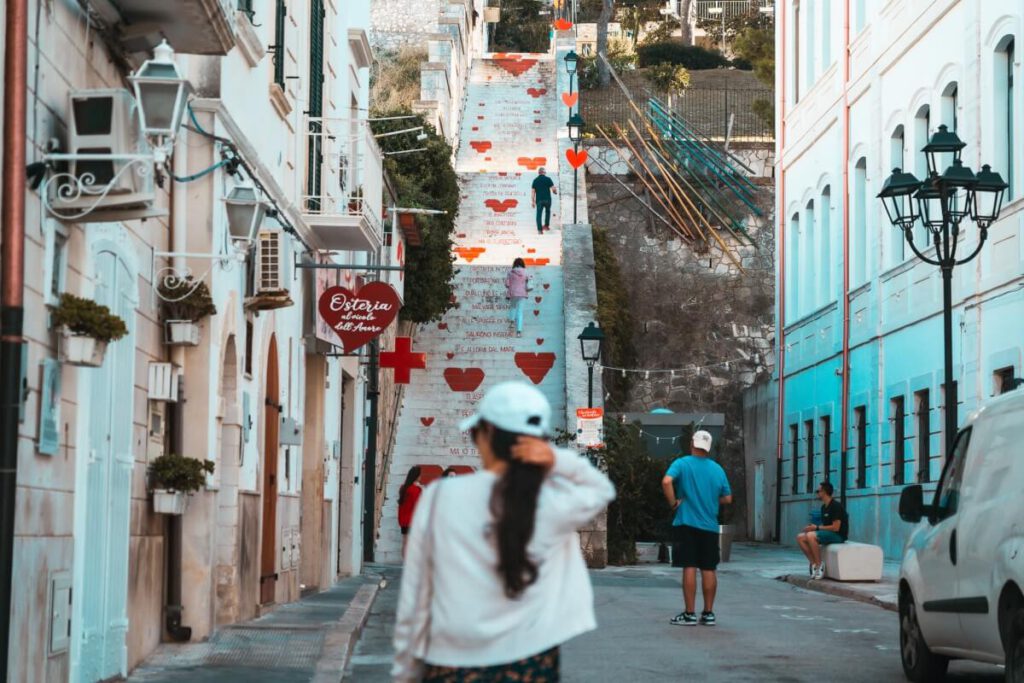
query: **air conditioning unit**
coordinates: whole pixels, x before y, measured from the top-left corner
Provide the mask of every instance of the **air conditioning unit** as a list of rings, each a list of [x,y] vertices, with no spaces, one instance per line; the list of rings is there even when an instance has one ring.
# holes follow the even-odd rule
[[[253,273],[253,295],[246,303],[247,307],[259,310],[269,310],[292,305],[287,284],[288,280],[288,240],[281,229],[261,229],[257,235],[255,266]]]
[[[77,214],[90,209],[123,211],[117,217],[127,219],[159,215],[153,211],[155,195],[153,170],[149,161],[139,161],[104,159],[72,159],[68,164],[67,172],[78,181],[78,187],[58,181],[50,184],[48,202],[54,212],[73,220]],[[124,89],[71,90],[68,111],[68,153],[72,156],[97,155],[146,155],[151,151],[141,131],[136,102],[128,90]],[[90,211],[82,220],[108,220],[107,216],[98,218]]]

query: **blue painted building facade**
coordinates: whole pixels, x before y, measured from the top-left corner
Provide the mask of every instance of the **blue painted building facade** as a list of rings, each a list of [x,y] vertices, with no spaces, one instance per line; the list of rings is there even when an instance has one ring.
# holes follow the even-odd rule
[[[777,375],[771,386],[756,388],[747,396],[748,473],[764,473],[752,486],[751,529],[789,542],[807,522],[818,482],[827,479],[846,493],[853,539],[881,545],[889,557],[898,557],[909,529],[895,514],[902,486],[919,482],[932,491],[944,465],[943,408],[946,397],[943,373],[942,288],[939,270],[920,261],[888,221],[876,195],[893,166],[925,176],[925,159],[919,150],[941,123],[956,131],[965,142],[964,163],[976,170],[987,162],[1011,184],[1000,220],[992,226],[979,258],[956,269],[953,281],[955,392],[960,422],[985,399],[1008,389],[1021,374],[1024,349],[1024,93],[1024,4],[963,1],[850,0],[848,17],[843,2],[821,0],[813,3],[788,1],[777,7],[777,318],[779,322]],[[975,225],[964,222],[961,253],[970,254],[980,237]],[[917,228],[915,244],[926,243],[923,228]]]

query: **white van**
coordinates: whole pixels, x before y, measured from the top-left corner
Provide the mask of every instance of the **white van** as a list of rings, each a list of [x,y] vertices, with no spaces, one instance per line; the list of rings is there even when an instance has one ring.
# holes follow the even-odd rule
[[[1018,389],[988,402],[970,416],[957,437],[932,501],[925,504],[921,485],[909,486],[901,494],[899,513],[903,520],[917,524],[905,547],[902,560],[899,597],[901,658],[907,678],[916,682],[941,680],[951,659],[966,659],[1005,665],[1008,683],[1024,683],[1024,389]]]

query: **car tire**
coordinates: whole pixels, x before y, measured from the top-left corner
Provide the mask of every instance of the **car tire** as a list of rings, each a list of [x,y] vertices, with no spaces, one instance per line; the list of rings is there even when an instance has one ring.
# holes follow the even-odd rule
[[[1024,683],[1024,607],[1018,607],[1011,616],[1010,620],[1008,637],[1006,641],[1006,656],[1005,677],[1006,683]]]
[[[912,595],[907,591],[901,598],[899,604],[900,628],[900,652],[903,669],[907,679],[915,683],[930,683],[944,678],[948,669],[949,659],[931,652],[926,643],[917,616],[917,611]]]

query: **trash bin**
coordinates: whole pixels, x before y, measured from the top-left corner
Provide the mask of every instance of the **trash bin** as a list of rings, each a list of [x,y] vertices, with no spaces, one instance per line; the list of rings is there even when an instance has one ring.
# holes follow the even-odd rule
[[[719,538],[720,558],[722,562],[729,562],[731,554],[731,547],[735,534],[735,529],[734,525],[719,525]]]

